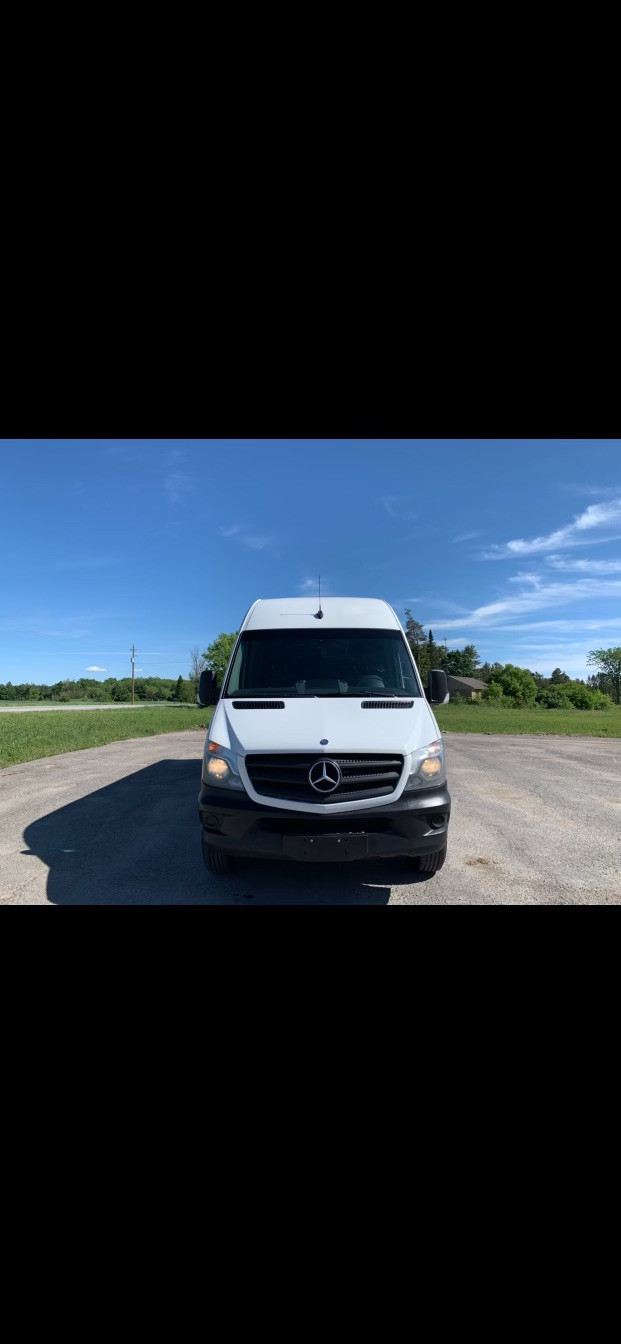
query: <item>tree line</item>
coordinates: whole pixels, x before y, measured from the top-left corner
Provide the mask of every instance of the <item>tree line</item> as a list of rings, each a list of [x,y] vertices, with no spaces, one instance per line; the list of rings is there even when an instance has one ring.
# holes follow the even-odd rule
[[[405,633],[424,685],[430,668],[441,668],[450,675],[477,678],[486,684],[483,700],[520,707],[537,704],[544,708],[605,709],[613,701],[619,705],[621,696],[621,647],[591,650],[586,663],[598,669],[585,680],[572,679],[557,666],[549,677],[512,664],[481,662],[474,643],[452,650],[445,642],[436,643],[431,628],[427,631],[413,618],[409,609],[405,609]],[[186,678],[136,677],[134,683],[135,702],[168,701],[175,703],[194,703],[201,671],[208,666],[221,685],[238,632],[221,632],[202,654],[196,646],[190,651],[191,665]],[[83,677],[75,680],[65,679],[52,685],[35,683],[0,684],[0,701],[33,701],[57,703],[76,701],[124,703],[131,701],[131,677],[98,679]],[[452,692],[451,700],[458,703],[461,697],[459,692]]]
[[[51,685],[38,683],[0,684],[0,701],[25,701],[59,703],[78,701],[102,703],[131,702],[131,677],[121,678],[110,678],[100,681],[93,678],[65,679]],[[180,675],[177,679],[163,678],[134,678],[134,701],[139,702],[154,701],[195,702],[195,686],[192,681]]]
[[[428,670],[434,667],[441,668],[451,675],[476,678],[487,684],[481,698],[488,701],[521,707],[538,704],[545,708],[606,709],[613,702],[620,704],[621,678],[621,647],[591,650],[586,663],[599,669],[585,680],[571,678],[557,666],[549,677],[512,664],[481,662],[475,646],[470,643],[460,650],[448,648],[446,643],[436,643],[431,628],[426,634],[423,627],[406,608],[405,634],[425,685]],[[451,699],[458,702],[462,698],[459,692],[451,692]]]
[[[81,677],[75,680],[65,679],[51,685],[38,683],[0,684],[0,701],[24,701],[62,703],[77,701],[101,703],[124,703],[131,702],[132,677],[117,678],[109,677],[102,681],[94,678]],[[191,665],[187,677],[180,675],[176,678],[140,677],[134,678],[134,702],[169,701],[175,703],[195,703],[200,674],[205,666],[205,658],[195,646],[190,652]]]
[[[619,705],[621,678],[621,648],[592,650],[586,661],[599,669],[585,681],[571,678],[559,668],[554,669],[550,677],[510,664],[481,662],[475,644],[467,644],[461,649],[450,649],[445,642],[436,642],[431,629],[426,632],[422,625],[413,618],[409,609],[405,609],[405,634],[425,686],[429,669],[442,668],[448,675],[477,678],[487,686],[481,698],[501,705],[521,707],[537,704],[544,708],[606,709],[614,701]],[[238,632],[221,632],[201,656],[221,685]],[[467,698],[458,692],[451,692],[451,700],[456,703]]]

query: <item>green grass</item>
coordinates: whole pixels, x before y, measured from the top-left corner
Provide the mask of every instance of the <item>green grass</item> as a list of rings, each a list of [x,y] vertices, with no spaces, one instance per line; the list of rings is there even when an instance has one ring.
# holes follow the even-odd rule
[[[605,711],[554,709],[513,709],[480,703],[471,705],[453,705],[449,702],[446,706],[434,707],[434,712],[441,730],[448,732],[507,734],[581,735],[603,737],[621,737],[621,709],[617,706]]]
[[[0,705],[15,706],[36,706],[44,704],[60,705],[64,707],[93,705],[102,703],[102,702],[92,698],[83,698],[70,701],[61,701],[55,700],[51,701],[43,700],[22,699],[6,700],[0,701]],[[135,701],[135,708],[148,707],[154,704],[168,704],[168,701]],[[111,706],[114,702],[111,699],[105,703]]]
[[[144,705],[124,710],[75,711],[65,714],[55,711],[0,716],[0,768],[49,756],[103,745],[115,741],[203,727],[209,723],[213,709],[183,705]],[[477,732],[497,734],[537,734],[621,737],[621,710],[618,706],[606,711],[550,710],[519,710],[487,705],[449,705],[434,710],[441,730],[449,732]]]
[[[114,741],[198,728],[207,725],[213,712],[212,708],[202,709],[195,706],[181,704],[160,707],[144,706],[123,710],[77,711],[65,714],[58,711],[16,714],[0,714],[0,768],[49,756],[107,744]]]

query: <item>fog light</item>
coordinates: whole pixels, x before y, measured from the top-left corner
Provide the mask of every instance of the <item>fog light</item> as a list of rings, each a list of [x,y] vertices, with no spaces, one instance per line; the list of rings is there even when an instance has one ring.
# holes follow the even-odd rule
[[[206,826],[213,828],[217,828],[219,823],[219,819],[214,815],[210,815],[206,817],[205,822]]]
[[[433,829],[440,829],[445,823],[445,816],[437,816],[432,818],[430,824]]]

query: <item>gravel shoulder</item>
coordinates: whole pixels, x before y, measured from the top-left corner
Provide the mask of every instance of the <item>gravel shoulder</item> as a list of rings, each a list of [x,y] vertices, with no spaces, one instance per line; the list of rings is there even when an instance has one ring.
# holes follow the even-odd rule
[[[332,904],[497,905],[621,904],[621,740],[446,733],[446,744],[452,802],[448,860],[442,871],[433,877],[415,874],[404,860],[309,866],[287,862],[242,863],[234,874],[220,879],[209,876],[202,864],[197,810],[203,731],[186,730],[64,754],[9,767],[0,772],[0,904]]]

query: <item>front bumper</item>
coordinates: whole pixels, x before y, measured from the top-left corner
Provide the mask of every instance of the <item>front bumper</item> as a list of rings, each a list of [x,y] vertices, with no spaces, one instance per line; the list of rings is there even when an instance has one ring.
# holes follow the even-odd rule
[[[203,830],[203,842],[232,855],[243,857],[332,861],[405,855],[421,856],[440,851],[446,843],[451,804],[447,786],[424,789],[372,809],[324,816],[257,804],[245,794],[238,794],[203,785],[198,798],[199,816]]]

